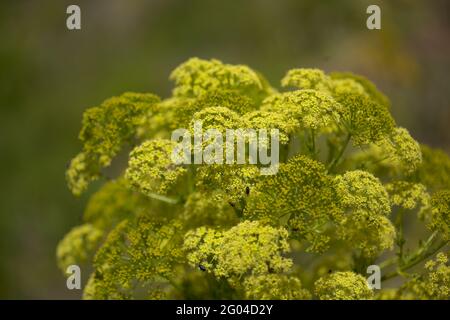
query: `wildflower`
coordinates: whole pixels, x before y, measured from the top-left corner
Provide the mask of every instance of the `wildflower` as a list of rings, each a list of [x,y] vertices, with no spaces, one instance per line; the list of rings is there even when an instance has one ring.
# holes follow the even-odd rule
[[[257,109],[257,105],[252,99],[245,95],[241,94],[237,91],[233,90],[224,90],[220,91],[210,91],[206,92],[203,96],[196,100],[196,104],[199,105],[199,111],[209,107],[223,107],[233,111],[241,115],[252,111]]]
[[[345,213],[340,219],[337,232],[339,238],[344,239],[352,247],[360,250],[363,256],[372,257],[384,250],[392,248],[395,237],[395,228],[386,216],[390,213],[390,204],[387,192],[377,178],[365,171],[356,170],[348,172],[341,176],[336,176],[337,186],[337,191],[340,198],[340,203]]]
[[[239,166],[221,165],[214,164],[210,165],[200,166],[196,172],[197,181],[196,186],[201,191],[217,190],[221,191],[225,199],[233,203],[241,203],[246,196],[246,187],[251,187],[261,178],[258,167],[251,165],[237,165]]]
[[[398,168],[407,175],[412,173],[417,170],[420,165],[422,161],[422,156],[419,144],[411,137],[406,129],[402,128],[396,128],[388,138],[384,140],[382,148],[384,149],[389,158],[391,165]]]
[[[440,231],[442,235],[445,239],[450,239],[450,190],[443,190],[437,192],[432,196],[431,203],[431,220],[429,225],[431,229]]]
[[[264,100],[261,109],[263,111],[267,111],[284,114],[286,125],[298,129],[307,128],[317,130],[328,130],[336,125],[345,109],[329,95],[320,91],[309,89],[299,90],[282,93],[270,96]]]
[[[368,300],[373,298],[373,293],[364,277],[358,274],[348,271],[346,272],[336,272],[318,279],[314,284],[315,292],[319,299],[324,300]]]
[[[187,61],[176,68],[172,73],[170,78],[175,81],[175,89],[172,91],[174,96],[200,97],[209,91],[235,90],[258,101],[264,96],[268,94],[271,90],[266,81],[257,73],[246,66],[240,65],[227,65],[218,60],[213,59],[209,61],[196,58],[192,58]]]
[[[105,101],[99,106],[88,109],[83,115],[82,128],[79,135],[80,140],[83,142],[83,152],[78,155],[72,162],[67,172],[69,186],[74,194],[78,195],[86,189],[89,182],[96,179],[100,173],[100,168],[109,166],[113,157],[119,152],[123,144],[133,138],[137,133],[137,129],[143,122],[145,113],[147,112],[159,102],[159,98],[152,94],[144,94],[127,92],[120,96],[111,98]]]
[[[298,237],[311,243],[310,250],[319,251],[326,249],[329,239],[324,229],[329,221],[340,212],[336,204],[336,197],[333,178],[327,175],[324,166],[320,163],[304,156],[295,156],[286,163],[280,165],[277,175],[267,177],[256,184],[248,198],[244,213],[245,217],[251,219],[260,219],[274,224],[285,223],[292,229],[297,229]]]
[[[342,119],[343,125],[348,133],[351,137],[355,146],[361,146],[374,143],[378,143],[391,134],[395,127],[395,123],[387,107],[378,103],[364,95],[346,93],[335,95],[335,99],[346,109],[343,112]]]
[[[375,257],[385,250],[392,249],[393,247],[396,234],[395,228],[389,219],[383,216],[376,216],[364,210],[357,210],[351,215],[343,218],[337,231],[338,237],[346,242],[348,246],[354,249],[358,249],[360,253],[363,257],[371,258]]]
[[[104,235],[103,231],[96,228],[90,224],[83,224],[72,229],[59,243],[57,249],[57,254],[58,266],[63,273],[65,273],[68,266],[73,265],[80,265],[88,262],[92,258]]]
[[[349,171],[341,176],[336,176],[337,190],[339,194],[341,205],[347,210],[363,209],[375,215],[387,215],[391,212],[389,198],[387,192],[381,183],[376,177],[369,173],[361,170],[355,170],[353,171]]]
[[[285,77],[281,81],[282,87],[295,87],[301,89],[312,89],[321,91],[325,91],[329,90],[330,83],[330,79],[322,70],[316,69],[311,69],[301,68],[299,69],[295,69],[289,70]]]
[[[244,280],[243,286],[246,298],[254,300],[304,300],[312,298],[310,292],[303,288],[300,280],[293,276],[273,274],[264,274],[266,275],[250,276]]]
[[[162,298],[170,288],[169,278],[171,278],[175,265],[180,261],[182,254],[180,246],[181,236],[181,225],[178,221],[158,220],[143,216],[139,216],[135,219],[123,221],[109,234],[105,242],[95,256],[94,263],[96,277],[92,290],[96,293],[90,298],[101,299],[121,299],[137,297],[141,290],[147,294],[146,298]],[[135,287],[135,281],[139,282],[144,287]]]
[[[74,195],[81,195],[87,188],[89,184],[93,181],[97,180],[100,176],[100,168],[98,164],[83,151],[76,156],[72,159],[66,172],[66,178],[68,186]]]
[[[446,299],[449,295],[449,269],[445,247],[449,239],[449,211],[450,159],[445,152],[418,145],[406,129],[397,127],[390,113],[390,102],[368,79],[348,73],[326,73],[318,69],[291,69],[280,82],[288,91],[277,91],[257,72],[246,66],[225,64],[219,61],[193,58],[176,68],[170,78],[176,83],[172,95],[162,100],[153,94],[128,93],[109,99],[85,113],[80,134],[83,146],[66,171],[67,183],[73,194],[80,195],[92,181],[102,178],[102,172],[127,144],[132,147],[126,167],[119,170],[117,179],[105,183],[90,199],[83,216],[83,224],[70,231],[57,247],[58,266],[64,271],[68,264],[93,263],[93,270],[83,292],[84,299],[310,299]],[[383,277],[404,277],[403,284],[391,290],[383,289],[375,296],[361,273],[376,259],[393,269]],[[416,248],[410,244],[409,234],[424,219],[432,234]],[[399,246],[397,259],[385,261],[383,253],[395,245]],[[436,259],[426,263],[419,274],[410,273],[413,266],[419,271],[421,261],[436,253]],[[262,174],[269,156],[254,149],[270,151],[271,176]],[[403,210],[418,210],[420,219],[413,221],[417,215],[403,215]],[[182,131],[182,151],[174,137]],[[397,210],[395,227],[390,216],[391,210]],[[216,149],[211,140],[223,142],[227,144]],[[203,138],[203,130],[213,129]],[[271,138],[261,133],[269,129]]]
[[[248,128],[261,129],[265,129],[269,131],[272,129],[277,129],[280,131],[279,142],[282,144],[287,144],[289,141],[289,135],[295,132],[295,127],[292,122],[286,121],[286,116],[282,113],[266,111],[262,111],[258,110],[245,114],[243,119],[247,124]],[[267,141],[264,145],[268,144]]]
[[[418,183],[414,183],[406,181],[395,181],[384,186],[389,194],[390,201],[392,206],[398,206],[407,209],[411,210],[417,207],[424,209],[428,207],[430,200],[430,196],[426,190],[426,187],[422,184]]]
[[[426,272],[422,275],[415,275],[401,287],[399,291],[404,295],[412,296],[416,299],[423,299],[428,300],[432,299],[443,300],[450,298],[450,267],[448,264],[448,255],[442,252],[437,254],[435,260],[428,261],[425,265]]]
[[[176,143],[169,140],[160,139],[147,141],[134,149],[130,154],[129,164],[125,174],[126,178],[133,187],[144,194],[149,195],[153,193],[162,194],[166,194],[170,189],[185,173],[186,169],[173,163],[171,159],[172,153]]]
[[[217,277],[226,277],[231,284],[237,285],[239,278],[244,275],[257,275],[266,274],[270,272],[283,272],[288,270],[292,265],[292,261],[281,255],[289,251],[289,246],[287,240],[288,235],[287,231],[282,228],[275,228],[268,226],[256,221],[245,221],[228,230],[222,231],[202,227],[187,233],[185,237],[184,247],[187,252],[187,260],[193,265],[202,264],[208,272],[212,273]]]

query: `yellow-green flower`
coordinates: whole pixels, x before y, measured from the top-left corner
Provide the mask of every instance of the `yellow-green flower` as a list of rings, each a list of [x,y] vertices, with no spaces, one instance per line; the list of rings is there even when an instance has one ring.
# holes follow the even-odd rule
[[[367,300],[373,298],[373,292],[369,287],[366,279],[362,276],[353,272],[348,271],[346,272],[336,272],[318,279],[314,284],[315,292],[319,299],[324,300]]]

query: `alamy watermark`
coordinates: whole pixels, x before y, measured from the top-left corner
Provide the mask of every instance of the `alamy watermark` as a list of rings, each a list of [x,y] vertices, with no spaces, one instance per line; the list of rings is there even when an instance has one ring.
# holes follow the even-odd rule
[[[66,285],[69,290],[80,289],[81,289],[81,270],[79,266],[77,265],[69,265],[66,270],[66,274],[70,275],[68,276],[66,281]]]
[[[182,128],[174,130],[171,137],[172,141],[177,142],[172,154],[172,160],[176,165],[185,164],[225,164],[229,165],[238,164],[238,165],[249,164],[260,165],[260,173],[263,175],[272,175],[277,173],[279,166],[279,138],[280,134],[278,129],[270,129],[270,137],[267,129],[253,129],[249,128],[227,129],[223,132],[215,128],[210,128],[204,131],[202,121],[195,121],[192,130]]]

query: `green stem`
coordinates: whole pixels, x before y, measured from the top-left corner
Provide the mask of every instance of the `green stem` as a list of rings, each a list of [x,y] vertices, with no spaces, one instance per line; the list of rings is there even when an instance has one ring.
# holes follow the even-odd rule
[[[160,195],[152,193],[148,194],[147,195],[151,198],[165,202],[171,204],[177,204],[179,201],[179,199],[175,199]]]
[[[403,229],[403,225],[404,209],[400,208],[398,212],[396,220],[396,224],[398,232],[397,233],[396,242],[399,248],[398,256],[399,260],[402,264],[403,261],[404,247],[405,242]]]
[[[311,155],[314,159],[316,156],[316,152],[315,131],[314,129],[311,129],[311,147],[310,149]]]
[[[379,264],[380,269],[383,269],[388,267],[398,262],[398,257],[396,256],[393,257],[383,261]]]
[[[351,138],[351,134],[349,133],[346,138],[337,156],[330,164],[328,168],[328,170],[329,172],[333,170],[340,160],[344,153],[349,143]]]
[[[437,235],[437,232],[434,232],[428,239],[425,243],[416,253],[409,257],[405,263],[398,266],[397,270],[390,273],[382,277],[382,282],[387,280],[403,274],[407,270],[415,266],[426,259],[432,256],[448,243],[448,240],[443,241],[435,248],[429,250],[434,240]],[[386,263],[384,267],[393,264],[391,263]],[[399,259],[396,259],[396,262],[399,262]]]

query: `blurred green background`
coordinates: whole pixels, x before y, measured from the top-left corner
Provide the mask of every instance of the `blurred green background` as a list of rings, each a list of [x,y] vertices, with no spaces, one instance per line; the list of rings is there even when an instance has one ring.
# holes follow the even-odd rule
[[[0,252],[0,298],[80,298],[80,292],[66,290],[65,280],[55,265],[55,245],[69,229],[79,223],[88,194],[77,200],[66,188],[64,174],[66,162],[81,149],[77,137],[83,110],[111,96],[127,91],[148,91],[164,97],[170,95],[171,85],[167,78],[171,70],[189,57],[218,58],[227,63],[243,63],[263,72],[275,87],[288,69],[296,67],[317,67],[329,71],[351,71],[365,76],[374,81],[393,101],[392,111],[399,125],[409,128],[413,136],[421,142],[450,151],[450,1],[367,1],[355,0],[335,1],[213,0],[191,1],[160,0],[146,1],[133,0],[63,1],[40,0],[36,1],[2,1],[0,5]],[[82,31],[66,30],[66,9],[69,4],[79,4],[82,12]],[[366,24],[368,4],[379,4],[382,11],[382,31],[368,30]]]

